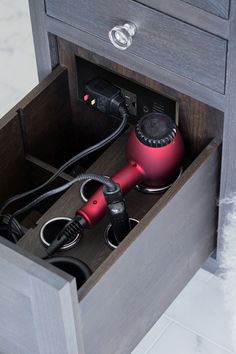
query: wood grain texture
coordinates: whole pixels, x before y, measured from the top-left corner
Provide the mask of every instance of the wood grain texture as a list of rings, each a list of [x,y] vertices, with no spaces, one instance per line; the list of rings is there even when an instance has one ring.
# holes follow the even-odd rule
[[[50,52],[51,62],[52,70],[54,70],[59,63],[58,49],[57,46],[57,40],[56,36],[50,33],[48,33],[48,38],[49,42]]]
[[[144,4],[162,12],[166,13],[187,23],[191,24],[208,32],[214,34],[223,38],[227,39],[229,35],[229,24],[227,20],[221,17],[217,17],[221,14],[227,18],[228,16],[229,0],[210,0],[205,1],[191,0],[187,1],[181,0],[141,0],[136,2]],[[208,6],[209,12],[204,10],[204,4],[206,8],[207,4]],[[201,2],[201,6],[197,6],[198,2]],[[211,8],[209,7],[209,3],[211,3]],[[218,16],[215,16],[214,14],[218,13]]]
[[[230,0],[183,0],[183,1],[192,5],[200,8],[215,15],[223,18],[228,19],[229,16]]]
[[[235,117],[236,105],[236,71],[235,73],[236,60],[236,2],[231,0],[230,34],[228,53],[227,78],[226,95],[226,103],[224,125],[224,131],[222,155],[221,191],[220,196],[221,200],[232,196],[236,191],[236,165],[235,161],[236,141],[236,121]],[[222,230],[226,221],[226,216],[230,209],[231,205],[221,205],[220,209],[219,220],[218,256],[220,259],[221,252],[224,245],[224,241],[222,238]]]
[[[72,115],[73,127],[75,134],[73,143],[75,151],[80,151],[100,141],[109,135],[118,127],[119,121],[107,115],[95,110],[92,110],[81,102],[78,98],[78,80],[80,80],[77,73],[76,57],[72,47],[65,42],[58,41],[58,49],[60,64],[65,66],[68,71],[68,75],[71,105],[72,109]]]
[[[81,311],[81,317],[83,322],[85,353],[90,354],[95,353],[100,354],[129,354],[145,334],[163,313],[214,249],[216,242],[217,203],[216,199],[219,179],[219,146],[217,142],[212,142],[199,156],[185,172],[182,177],[146,215],[141,222],[92,276],[79,292]],[[100,335],[92,336],[96,332]],[[96,313],[96,321],[93,320]]]
[[[81,110],[81,105],[77,99],[77,87],[79,78],[77,74],[76,61],[76,56],[84,59],[100,67],[106,68],[110,71],[115,73],[153,91],[174,99],[179,103],[179,121],[180,128],[183,133],[189,156],[196,157],[200,152],[209,142],[213,137],[222,137],[223,131],[223,113],[192,98],[162,84],[155,80],[140,74],[110,60],[69,42],[59,38],[58,41],[59,56],[62,63],[67,66],[68,70],[71,100],[75,112]],[[101,126],[98,128],[93,119],[94,112],[85,111],[84,114],[84,123],[82,113],[80,116],[79,124],[84,124],[89,123],[91,127],[95,125],[95,129],[101,137]],[[103,119],[102,123],[107,127],[109,121]],[[99,118],[97,121],[101,121]]]
[[[224,104],[225,96],[209,88],[189,79],[169,71],[160,66],[156,65],[151,62],[148,63],[139,56],[133,55],[130,51],[128,55],[125,51],[117,50],[109,43],[95,36],[77,29],[71,26],[52,18],[48,17],[46,19],[46,24],[48,31],[58,36],[59,37],[71,42],[78,46],[82,47],[91,51],[94,53],[104,57],[104,53],[107,53],[104,59],[106,58],[122,66],[125,64],[126,68],[143,75],[169,87],[184,94],[192,97],[220,110],[224,110]]]
[[[30,155],[26,154],[25,157],[28,169],[28,175],[31,182],[31,189],[41,185],[51,177],[57,170],[57,169],[50,165]],[[57,200],[62,194],[62,193],[48,199],[41,203],[25,215],[21,222],[21,224],[28,228],[34,227],[37,221]],[[73,179],[73,177],[65,173],[60,174],[54,181],[50,183],[50,188],[53,189],[58,187],[64,184]],[[27,204],[25,200],[24,205]],[[30,201],[32,198],[27,200]],[[36,194],[34,196],[36,197]],[[17,205],[17,203],[14,204]]]
[[[81,338],[82,334],[78,308],[75,280],[65,273],[58,270],[44,262],[37,259],[24,252],[18,247],[0,238],[0,264],[2,270],[0,274],[0,286],[1,290],[0,301],[0,314],[1,318],[0,329],[0,349],[1,353],[8,354],[18,353],[21,354],[56,354],[84,354],[83,344]]]
[[[30,15],[31,19],[31,23],[33,31],[34,44],[37,64],[38,68],[38,74],[40,82],[51,72],[52,66],[50,53],[50,49],[47,31],[45,25],[45,5],[44,0],[29,0]]]
[[[120,23],[121,19],[130,21],[136,24],[138,29],[133,41],[132,45],[127,51],[127,61],[130,54],[143,58],[146,62],[146,66],[150,62],[162,67],[167,70],[192,80],[220,93],[224,93],[226,57],[226,41],[201,30],[158,12],[136,3],[126,0],[114,3],[113,4],[106,0],[90,0],[85,3],[83,1],[63,0],[46,0],[46,6],[48,15],[82,30],[101,38],[109,43],[108,33],[111,28]]]
[[[71,156],[73,134],[72,121],[72,117],[69,94],[67,74],[66,69],[58,67],[53,74],[48,76],[42,89],[30,96],[28,104],[21,108],[24,118],[25,133],[28,147],[28,153],[50,164],[60,165]]]
[[[25,159],[28,165],[30,165],[30,170],[34,177],[35,184],[38,185],[44,180],[46,180],[57,171],[57,169],[49,164],[44,162],[45,161],[40,160],[33,156],[28,154],[25,154]],[[73,177],[63,172],[57,177],[60,182],[64,183],[72,180],[74,178]]]
[[[50,156],[50,151],[54,150],[53,156],[55,161],[55,148],[51,149],[55,134],[55,130],[57,133],[58,144],[61,136],[60,130],[63,123],[56,121],[59,117],[62,121],[68,116],[69,105],[68,107],[68,90],[66,96],[66,82],[67,84],[66,70],[58,67],[49,77],[38,85],[9,112],[0,121],[0,182],[0,198],[1,202],[13,195],[31,188],[32,184],[28,167],[24,157],[24,145],[22,137],[22,131],[21,126],[17,112],[20,108],[25,115],[25,128],[27,143],[26,145],[35,153],[40,152],[43,157]],[[48,129],[51,133],[51,139],[46,139],[48,135],[46,130],[50,125],[50,120],[53,124],[54,128]],[[61,100],[61,107],[57,101],[59,97]],[[33,148],[37,143],[37,151]],[[63,129],[62,134],[65,134],[66,129]],[[41,131],[41,135],[37,134]]]
[[[33,188],[36,182],[32,173],[31,167],[25,159],[25,154],[24,147],[27,146],[27,152],[31,152],[47,161],[56,165],[66,158],[71,155],[71,150],[70,145],[71,139],[69,139],[67,134],[70,127],[71,117],[67,76],[66,69],[59,67],[48,77],[38,85],[7,114],[0,120],[0,168],[0,201],[2,202],[11,196]],[[24,115],[20,122],[17,112],[19,108]],[[26,142],[23,141],[22,128],[24,124],[24,138]]]
[[[17,113],[14,110],[8,114],[0,120],[0,202],[1,202],[8,198],[19,190],[25,190],[29,185],[27,175],[28,170],[24,158],[24,152],[19,121]]]

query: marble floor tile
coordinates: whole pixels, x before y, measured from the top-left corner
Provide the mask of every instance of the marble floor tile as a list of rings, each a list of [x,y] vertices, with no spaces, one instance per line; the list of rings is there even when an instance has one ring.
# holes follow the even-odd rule
[[[17,9],[13,6],[15,1],[11,2],[11,1],[5,4],[2,0],[0,0],[0,50],[7,51],[12,55],[13,55],[16,49],[21,49],[29,54],[33,54],[32,50],[33,46],[33,40],[31,26],[29,11],[28,2],[27,0],[22,1],[23,6]]]
[[[31,59],[33,58],[20,50],[17,51],[15,51],[14,55],[10,55],[6,52],[0,54],[0,78],[1,82],[8,84],[12,87],[22,91],[26,94],[38,83],[36,64],[35,60]]]
[[[146,354],[226,354],[230,352],[220,347],[196,334],[180,326],[175,324],[171,324],[164,332],[158,341],[157,340]]]
[[[162,335],[171,323],[169,319],[164,316],[163,315],[151,329],[139,344],[131,354],[145,354],[149,352],[149,350],[153,345],[153,343],[157,341]]]
[[[0,82],[0,118],[5,114],[19,101],[23,98],[24,94],[25,93],[21,91],[11,87],[10,86]]]
[[[7,6],[16,10],[16,11],[27,12],[28,10],[28,1],[30,0],[0,0],[0,4]]]
[[[16,1],[11,2],[11,1],[6,2],[2,0],[0,0],[0,81],[12,87],[25,93],[28,93],[38,82],[36,63],[33,44],[32,33],[27,0],[20,0],[22,7],[14,7],[13,5],[17,3]]]
[[[192,281],[197,280],[201,281],[206,282],[210,281],[214,276],[213,274],[203,269],[200,269],[195,275],[192,279]]]
[[[169,317],[169,319],[181,324],[185,327],[214,342],[232,351],[234,350],[231,337],[230,338],[229,323],[229,315],[225,306],[222,285],[223,280],[217,277],[213,276],[207,282],[199,279],[197,277],[191,280],[190,282],[168,309],[165,314]]]

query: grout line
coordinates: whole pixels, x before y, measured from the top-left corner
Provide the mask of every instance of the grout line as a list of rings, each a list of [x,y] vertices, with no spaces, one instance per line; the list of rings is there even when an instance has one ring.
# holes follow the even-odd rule
[[[147,350],[146,349],[144,354],[148,354],[149,351],[153,348],[156,343],[158,343],[158,342],[166,332],[169,327],[173,324],[173,321],[168,318],[169,322],[170,321],[160,332],[160,336],[155,340],[150,345]]]
[[[203,283],[207,283],[216,276],[214,275],[216,274],[213,274],[209,272],[209,274],[205,280],[203,280],[199,279],[199,280],[205,282]]]
[[[167,315],[164,316],[169,319],[171,321],[177,325],[194,334],[201,337],[202,338],[206,340],[212,344],[213,344],[219,348],[227,352],[228,353],[232,354],[236,354],[235,352],[215,342],[206,336],[186,326],[177,320],[174,319]]]

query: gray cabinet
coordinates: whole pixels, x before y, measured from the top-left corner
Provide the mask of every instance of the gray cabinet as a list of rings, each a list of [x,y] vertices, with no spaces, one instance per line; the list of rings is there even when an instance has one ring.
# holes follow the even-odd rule
[[[93,274],[77,293],[74,279],[43,260],[45,250],[39,239],[39,232],[44,223],[54,216],[72,216],[83,203],[79,198],[79,184],[25,216],[24,222],[29,226],[24,236],[14,245],[0,238],[0,263],[5,271],[0,273],[0,315],[4,320],[0,328],[0,350],[5,354],[21,353],[76,354],[129,354],[215,249],[221,247],[221,229],[227,209],[217,207],[217,200],[236,189],[236,168],[231,147],[236,137],[233,121],[235,98],[235,46],[236,22],[234,18],[236,2],[232,1],[229,21],[227,1],[208,2],[186,1],[171,1],[135,1],[122,0],[116,3],[105,0],[76,1],[68,0],[31,0],[30,4],[35,46],[41,83],[0,121],[0,197],[2,201],[11,195],[39,184],[51,175],[61,163],[78,150],[105,136],[116,126],[117,122],[103,117],[103,125],[98,114],[85,108],[78,96],[83,72],[89,77],[95,67],[98,74],[129,81],[175,100],[179,106],[179,124],[184,136],[187,154],[183,173],[167,192],[159,195],[147,195],[134,190],[127,195],[127,202],[133,217],[141,220],[114,252],[105,245],[103,236],[108,220],[104,218],[96,228],[85,234],[79,246],[64,253],[82,260],[91,267]],[[129,133],[125,132],[110,146],[87,165],[78,167],[97,173],[111,175],[125,163],[124,147]],[[137,29],[132,45],[122,52],[110,43],[108,33],[111,28],[126,22],[136,23]],[[61,175],[55,182],[58,186],[72,178],[69,172]],[[13,133],[15,138],[14,144],[10,143]],[[219,237],[217,246],[217,229]]]

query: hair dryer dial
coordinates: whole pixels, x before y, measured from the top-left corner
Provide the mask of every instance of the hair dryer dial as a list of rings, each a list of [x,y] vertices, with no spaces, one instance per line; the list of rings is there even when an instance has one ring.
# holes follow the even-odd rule
[[[184,146],[182,137],[178,129],[172,119],[166,115],[158,113],[151,113],[141,118],[136,127],[131,133],[126,148],[126,154],[128,162],[125,166],[111,177],[113,181],[119,184],[122,192],[124,194],[131,190],[134,186],[141,183],[147,186],[158,187],[162,187],[168,185],[174,181],[178,175],[184,156]],[[89,227],[95,226],[100,219],[106,214],[107,207],[102,188],[100,188],[76,214],[82,216],[86,221]]]

